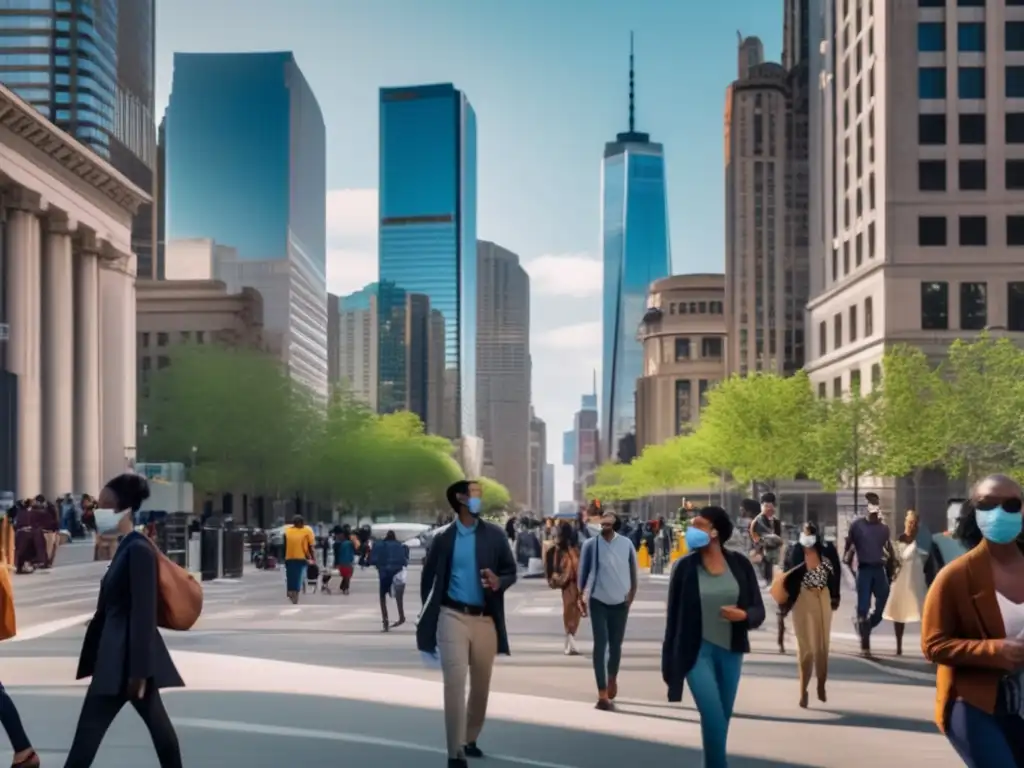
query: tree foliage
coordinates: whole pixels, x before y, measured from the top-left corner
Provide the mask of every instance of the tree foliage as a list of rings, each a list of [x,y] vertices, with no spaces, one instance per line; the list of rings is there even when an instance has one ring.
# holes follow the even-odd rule
[[[336,393],[326,404],[295,383],[275,359],[253,350],[198,345],[175,348],[168,366],[151,374],[148,396],[142,399],[141,415],[146,428],[139,454],[149,461],[180,461],[190,465],[193,482],[202,490],[213,492],[236,491],[281,498],[295,494],[355,509],[383,509],[414,501],[443,504],[445,488],[463,475],[447,439],[427,434],[418,416],[405,412],[379,416],[346,394]],[[500,484],[485,480],[485,500],[493,511],[508,504],[508,492]]]

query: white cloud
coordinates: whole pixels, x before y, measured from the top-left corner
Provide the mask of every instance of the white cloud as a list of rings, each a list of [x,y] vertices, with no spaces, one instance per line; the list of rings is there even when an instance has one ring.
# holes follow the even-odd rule
[[[338,295],[345,295],[377,280],[378,274],[378,194],[376,189],[342,189],[327,191],[327,282],[329,291]]]
[[[600,261],[585,253],[571,253],[567,254],[547,254],[526,262],[524,266],[531,278],[531,289],[534,294],[540,296],[561,296],[577,298],[589,298],[601,295],[603,279],[603,266]]]
[[[598,321],[587,321],[540,331],[533,337],[538,345],[547,349],[560,350],[575,350],[592,353],[594,349],[600,349],[602,324]]]

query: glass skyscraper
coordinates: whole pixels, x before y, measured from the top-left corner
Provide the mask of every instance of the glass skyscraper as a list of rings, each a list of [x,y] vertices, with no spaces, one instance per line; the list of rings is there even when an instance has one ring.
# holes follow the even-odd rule
[[[602,398],[600,434],[603,457],[629,461],[635,454],[635,383],[643,372],[642,346],[637,340],[637,332],[645,312],[648,288],[652,282],[671,274],[671,261],[663,145],[651,142],[648,134],[634,131],[633,53],[630,49],[630,74],[629,130],[605,145],[602,172],[602,242],[604,275],[603,298]]]
[[[171,95],[164,125],[166,242],[202,237],[237,250],[235,262],[218,263],[216,277],[233,286],[259,289],[264,300],[264,328],[276,337],[292,375],[325,396],[327,391],[326,238],[326,142],[324,121],[317,100],[290,52],[175,54]]]
[[[380,89],[380,116],[378,346],[378,409],[383,413],[406,409],[417,412],[430,428],[450,438],[476,436],[477,209],[476,117],[466,96],[450,84]],[[442,412],[431,419],[431,402],[442,402]],[[434,365],[434,355],[443,355],[443,369]]]
[[[3,0],[0,4],[0,80],[54,123],[109,161],[132,182],[150,194],[153,190],[156,144],[154,117],[155,37],[155,0]],[[148,205],[139,210],[133,227],[132,240],[140,275],[150,276],[154,244],[153,207]]]

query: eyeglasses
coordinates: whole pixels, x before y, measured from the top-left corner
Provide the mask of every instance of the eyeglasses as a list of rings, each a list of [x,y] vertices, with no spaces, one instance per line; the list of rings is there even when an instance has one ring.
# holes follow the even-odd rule
[[[999,507],[1009,513],[1020,513],[1024,504],[1021,498],[998,499],[986,498],[975,502],[975,509],[984,512],[991,511]]]

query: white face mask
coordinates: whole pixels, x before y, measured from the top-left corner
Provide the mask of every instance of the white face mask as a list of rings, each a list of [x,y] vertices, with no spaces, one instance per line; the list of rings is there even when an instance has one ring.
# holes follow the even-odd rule
[[[812,547],[816,544],[817,540],[815,536],[805,534],[800,536],[799,542],[803,547],[808,548]]]
[[[118,512],[112,509],[96,509],[94,512],[94,520],[98,534],[107,535],[116,532],[122,520],[128,511],[126,510]]]

